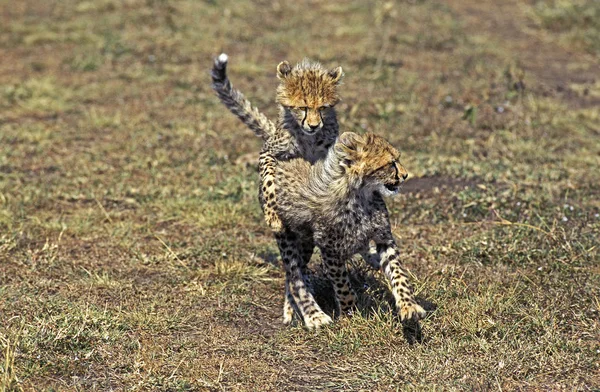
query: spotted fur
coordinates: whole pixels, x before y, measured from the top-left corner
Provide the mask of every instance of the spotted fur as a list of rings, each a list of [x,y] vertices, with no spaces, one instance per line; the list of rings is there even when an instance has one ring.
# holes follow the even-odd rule
[[[247,100],[241,92],[233,87],[227,76],[226,67],[227,67],[228,57],[224,52],[216,58],[211,72],[212,82],[212,87],[224,105],[255,133],[258,136],[265,140],[270,137],[274,137],[276,133],[276,129],[274,124]]]
[[[407,172],[399,161],[399,152],[384,139],[373,134],[362,136],[348,132],[341,135],[325,159],[312,165],[303,159],[276,162],[274,177],[278,184],[276,209],[283,222],[283,230],[276,235],[286,274],[286,297],[284,307],[284,323],[292,320],[292,309],[296,307],[308,328],[315,328],[331,322],[331,318],[320,309],[306,283],[305,271],[309,258],[300,250],[319,246],[327,274],[335,289],[337,303],[341,312],[351,312],[356,303],[346,267],[346,261],[354,254],[362,250],[370,240],[374,240],[381,268],[390,281],[392,290],[401,319],[418,319],[424,317],[426,311],[414,300],[407,273],[400,262],[398,248],[392,235],[387,210],[382,196],[392,196],[398,192],[401,184],[407,177]]]
[[[226,74],[228,55],[222,54],[215,60],[212,72],[213,88],[223,103],[265,142],[259,157],[259,172],[260,176],[259,199],[268,225],[275,232],[282,231],[282,224],[275,210],[277,189],[278,185],[273,175],[276,161],[302,158],[312,163],[324,158],[328,149],[334,142],[338,134],[338,125],[334,107],[340,100],[337,89],[343,75],[342,67],[327,70],[319,64],[304,60],[293,67],[285,60],[277,66],[277,77],[281,80],[277,90],[277,101],[279,105],[279,117],[275,125],[250,104],[239,91],[232,86]]]

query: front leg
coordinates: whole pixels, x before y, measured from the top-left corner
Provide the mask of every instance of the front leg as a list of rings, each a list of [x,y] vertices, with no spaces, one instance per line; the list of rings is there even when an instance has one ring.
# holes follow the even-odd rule
[[[276,159],[270,152],[264,151],[259,156],[259,166],[261,197],[261,202],[266,223],[274,233],[280,233],[283,229],[283,225],[276,211],[276,196],[277,190],[275,182],[275,173]]]
[[[394,295],[396,307],[400,314],[401,320],[415,319],[416,320],[424,318],[427,312],[415,301],[412,288],[409,281],[408,275],[399,260],[399,251],[394,241],[388,241],[384,243],[377,244],[377,250],[381,259],[381,267],[386,276],[390,280],[393,295]]]
[[[340,314],[347,314],[353,311],[356,305],[356,296],[351,286],[345,260],[340,258],[339,256],[322,248],[321,249],[322,259],[326,269],[326,273],[334,288],[336,297],[336,301]]]
[[[384,200],[380,193],[374,193],[372,201],[372,206],[374,209],[373,214],[375,226],[379,228],[379,232],[375,239],[371,239],[367,245],[360,251],[360,254],[365,261],[373,268],[379,270],[381,267],[381,256],[375,243],[385,241],[393,241],[391,234],[391,229],[389,219],[389,214]]]
[[[374,241],[370,241],[368,245],[363,248],[359,253],[365,262],[371,266],[374,270],[379,270],[381,266],[381,259]]]

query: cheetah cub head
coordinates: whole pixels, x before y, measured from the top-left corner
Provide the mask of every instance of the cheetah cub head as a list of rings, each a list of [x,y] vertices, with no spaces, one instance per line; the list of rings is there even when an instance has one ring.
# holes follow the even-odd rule
[[[286,61],[281,62],[277,67],[277,76],[280,80],[280,84],[277,89],[277,101],[283,108],[286,119],[296,122],[302,131],[308,135],[312,135],[322,129],[328,117],[335,119],[335,113],[333,108],[340,100],[337,90],[343,76],[342,68],[338,67],[328,70],[324,68],[318,63],[312,63],[306,59],[293,67]]]
[[[408,178],[408,173],[400,162],[400,152],[383,138],[372,133],[368,133],[362,136],[351,132],[344,132],[339,138],[334,148],[336,153],[340,155],[340,163],[344,168],[351,184],[369,191],[376,191],[385,196],[392,196],[398,193],[401,185]]]

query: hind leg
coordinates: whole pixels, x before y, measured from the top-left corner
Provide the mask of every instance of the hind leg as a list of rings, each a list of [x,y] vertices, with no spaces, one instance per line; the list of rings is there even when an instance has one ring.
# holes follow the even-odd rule
[[[310,329],[315,328],[331,323],[332,321],[331,317],[324,313],[316,302],[305,281],[305,277],[302,271],[304,263],[299,250],[299,245],[296,234],[284,229],[283,233],[277,234],[276,238],[280,251],[286,274],[286,286],[290,295],[285,294],[289,305],[284,304],[284,309],[288,311],[292,301],[303,319],[305,326]],[[284,321],[286,316],[284,314]]]
[[[314,293],[307,279],[308,275],[307,267],[314,250],[314,243],[311,238],[306,240],[298,241],[299,245],[298,249],[300,254],[301,260],[299,267],[305,283],[311,293],[314,297]],[[290,292],[288,280],[286,278],[285,291],[285,295],[283,309],[283,318],[284,324],[289,324],[292,322],[294,310],[293,305],[294,301]]]
[[[285,285],[285,295],[283,309],[283,324],[288,325],[292,323],[294,311],[292,304],[295,301],[291,295],[289,287],[289,281],[286,276]]]
[[[346,314],[351,313],[356,305],[356,296],[351,286],[345,260],[342,259],[338,256],[322,248],[321,249],[322,258],[326,269],[327,276],[332,283],[335,291],[336,301],[340,314]]]

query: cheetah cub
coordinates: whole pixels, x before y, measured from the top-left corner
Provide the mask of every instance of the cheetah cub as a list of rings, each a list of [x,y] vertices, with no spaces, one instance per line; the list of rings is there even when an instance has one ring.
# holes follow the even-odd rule
[[[261,113],[245,98],[241,92],[233,87],[226,73],[228,58],[227,54],[222,54],[215,59],[212,71],[213,88],[223,104],[255,133],[265,141],[259,157],[259,168],[260,178],[259,197],[267,224],[275,232],[280,232],[283,227],[275,209],[278,184],[274,176],[275,161],[302,158],[311,163],[324,158],[329,148],[334,143],[339,132],[336,114],[333,108],[340,100],[337,90],[343,75],[342,67],[338,67],[328,70],[319,64],[304,60],[293,68],[286,60],[277,66],[277,77],[281,80],[277,90],[276,100],[279,105],[279,116],[276,126]]]
[[[327,276],[332,281],[335,291],[337,304],[341,312],[351,311],[356,303],[346,267],[346,260],[362,249],[371,239],[375,241],[381,264],[381,268],[391,283],[392,290],[401,319],[418,319],[425,316],[425,310],[415,302],[407,274],[399,260],[399,251],[392,235],[386,207],[381,196],[391,196],[397,194],[401,184],[407,177],[407,172],[399,162],[399,152],[384,139],[371,133],[362,136],[347,132],[340,136],[325,158],[313,165],[302,159],[276,162],[273,176],[278,185],[276,210],[283,223],[283,230],[276,235],[286,274],[286,298],[284,308],[284,323],[290,323],[295,305],[307,328],[315,328],[332,322],[331,318],[321,310],[305,283],[304,271],[310,258],[305,251],[315,245],[320,248]]]

